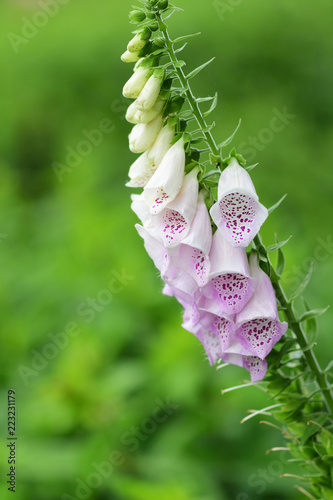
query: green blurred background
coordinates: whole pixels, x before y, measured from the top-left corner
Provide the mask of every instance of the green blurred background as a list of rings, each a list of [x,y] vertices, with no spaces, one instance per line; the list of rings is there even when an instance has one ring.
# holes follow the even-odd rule
[[[259,424],[259,418],[240,425],[248,409],[270,404],[260,390],[250,387],[221,396],[220,390],[248,379],[246,372],[234,366],[218,371],[210,367],[196,338],[181,329],[181,309],[172,299],[161,296],[161,283],[135,230],[136,217],[130,210],[130,192],[124,186],[133,156],[128,150],[127,137],[131,126],[124,121],[126,102],[120,93],[132,70],[119,59],[131,35],[127,17],[132,1],[82,0],[62,1],[2,0],[0,10],[2,67],[0,84],[1,106],[1,200],[0,225],[2,345],[0,355],[1,394],[0,498],[13,498],[7,490],[6,405],[8,388],[17,391],[17,500],[45,500],[90,498],[96,500],[210,500],[299,499],[292,479],[278,479],[281,473],[293,471],[280,455],[264,454],[270,447],[284,445],[279,431]],[[218,142],[229,136],[242,116],[243,123],[233,143],[246,154],[252,141],[250,160],[261,164],[252,172],[260,198],[267,207],[274,204],[286,191],[290,195],[261,231],[266,244],[273,243],[275,231],[281,240],[294,235],[287,248],[286,288],[292,290],[307,271],[310,260],[315,260],[315,273],[306,297],[314,308],[330,305],[333,275],[332,246],[332,128],[333,48],[331,0],[268,2],[264,0],[176,1],[185,11],[170,19],[170,33],[175,36],[201,31],[183,53],[190,70],[215,55],[216,59],[192,84],[197,95],[221,95],[214,117]],[[92,132],[106,119],[113,121],[113,131],[104,134],[100,144],[87,146],[71,171],[65,171],[61,183],[54,171],[54,161],[64,165],[69,150],[83,149],[84,131]],[[332,310],[320,320],[321,332],[316,350],[322,363],[331,360]],[[286,108],[291,116],[277,133],[273,117]],[[41,5],[53,4],[55,11],[45,19]],[[60,333],[76,326],[75,337]],[[104,476],[95,471],[103,463]],[[167,405],[158,413],[159,400]],[[52,333],[66,345],[57,345]]]

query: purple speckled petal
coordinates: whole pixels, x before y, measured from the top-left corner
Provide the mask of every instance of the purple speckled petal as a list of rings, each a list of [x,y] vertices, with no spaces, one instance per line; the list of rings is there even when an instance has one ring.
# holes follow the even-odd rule
[[[216,300],[224,314],[231,315],[239,313],[250,299],[253,293],[255,286],[255,280],[251,278],[246,254],[244,248],[234,248],[227,242],[221,232],[218,230],[214,233],[210,255],[211,267],[208,283],[203,289],[203,293],[207,298]]]
[[[240,343],[258,357],[264,359],[288,329],[288,323],[279,321],[276,299],[273,287],[269,278],[260,268],[256,254],[252,253],[250,257],[250,269],[251,275],[257,282],[257,287],[251,299],[237,316],[236,321],[237,325],[236,338]]]
[[[261,226],[268,216],[268,211],[259,201],[254,186],[250,177],[246,170],[240,166],[234,157],[228,166],[222,173],[219,181],[218,196],[218,200],[211,209],[211,215],[213,220],[228,242],[235,247],[244,247],[248,246],[259,230]]]
[[[278,320],[267,318],[257,318],[244,323],[239,326],[236,332],[235,338],[246,348],[250,350],[255,355],[263,360],[269,353],[275,345],[285,333],[288,327],[287,323],[282,323]]]

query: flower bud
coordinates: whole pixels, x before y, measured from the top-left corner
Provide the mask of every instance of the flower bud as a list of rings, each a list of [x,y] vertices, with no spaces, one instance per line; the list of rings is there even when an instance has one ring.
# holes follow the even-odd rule
[[[168,124],[163,127],[158,136],[152,147],[148,152],[148,158],[151,162],[157,166],[161,163],[163,158],[171,146],[171,143],[175,136],[175,131],[174,126]]]
[[[160,0],[158,3],[158,7],[160,10],[164,10],[167,9],[169,3],[168,0]]]
[[[163,81],[164,75],[164,70],[157,70],[149,79],[145,85],[139,96],[137,100],[137,104],[138,108],[144,111],[151,109],[155,104],[159,95]]]
[[[141,34],[142,33],[137,33],[130,41],[127,46],[127,50],[130,52],[138,52],[146,45],[147,41],[142,39]]]
[[[134,153],[142,153],[146,151],[151,148],[155,141],[162,127],[163,123],[163,119],[161,115],[158,115],[155,119],[148,123],[140,124],[135,125],[131,132],[129,136],[129,144],[130,150]]]
[[[123,89],[123,93],[124,97],[131,98],[136,98],[139,96],[147,81],[150,68],[140,67],[139,66],[130,79],[128,80]]]
[[[138,52],[130,52],[126,50],[122,55],[121,58],[122,61],[128,63],[136,62],[140,60],[139,55],[138,57]]]
[[[158,99],[155,104],[152,108],[146,111],[140,110],[137,106],[137,101],[134,101],[128,109],[126,116],[126,120],[134,124],[143,123],[147,123],[153,120],[157,115],[162,113],[163,108],[166,102],[162,99]]]
[[[145,13],[143,11],[139,10],[134,10],[130,12],[129,16],[131,20],[137,23],[144,21],[144,20],[146,17]]]

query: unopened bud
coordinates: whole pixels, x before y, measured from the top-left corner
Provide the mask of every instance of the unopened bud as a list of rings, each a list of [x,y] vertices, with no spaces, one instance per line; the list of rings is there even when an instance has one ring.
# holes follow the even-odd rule
[[[145,13],[142,11],[138,10],[134,10],[130,12],[129,16],[131,20],[138,23],[144,21],[144,20],[146,17]]]
[[[127,46],[127,50],[130,52],[138,52],[142,50],[146,44],[147,42],[141,38],[141,33],[138,33],[131,39]]]
[[[168,4],[169,4],[168,0],[160,0],[158,3],[158,7],[160,10],[164,10],[168,8]]]
[[[161,115],[158,115],[155,119],[148,123],[135,125],[132,130],[129,136],[129,144],[130,150],[134,153],[142,153],[146,151],[151,148],[155,141],[161,129],[163,124],[163,120]]]
[[[146,83],[137,100],[137,104],[138,108],[144,111],[151,109],[155,104],[159,95],[163,81],[164,75],[164,70],[156,70]]]
[[[123,93],[124,97],[131,98],[137,98],[140,94],[146,83],[148,79],[148,74],[150,70],[149,68],[139,67],[134,73],[130,79],[128,80],[123,89]]]
[[[138,52],[129,52],[128,50],[122,54],[121,59],[123,62],[130,63],[139,61],[139,59]]]

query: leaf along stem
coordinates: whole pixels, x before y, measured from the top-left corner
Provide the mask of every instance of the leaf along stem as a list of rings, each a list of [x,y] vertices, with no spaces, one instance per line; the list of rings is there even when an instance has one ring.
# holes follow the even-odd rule
[[[220,156],[219,149],[200,109],[193,93],[191,89],[190,84],[182,68],[178,66],[178,59],[173,46],[173,43],[169,35],[167,28],[160,18],[158,19],[160,30],[163,35],[169,56],[184,92],[198,124],[201,129],[212,154],[216,156]]]

